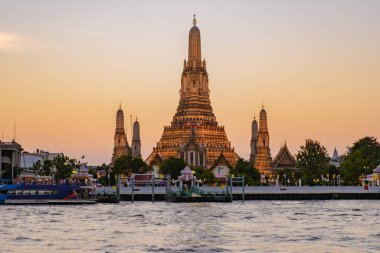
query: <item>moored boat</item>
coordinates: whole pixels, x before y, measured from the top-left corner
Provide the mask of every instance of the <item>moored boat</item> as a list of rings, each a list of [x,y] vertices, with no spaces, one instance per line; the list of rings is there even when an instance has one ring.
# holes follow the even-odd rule
[[[0,204],[86,204],[97,203],[92,200],[79,199],[79,193],[81,190],[81,186],[71,185],[38,185],[8,184],[0,185]]]

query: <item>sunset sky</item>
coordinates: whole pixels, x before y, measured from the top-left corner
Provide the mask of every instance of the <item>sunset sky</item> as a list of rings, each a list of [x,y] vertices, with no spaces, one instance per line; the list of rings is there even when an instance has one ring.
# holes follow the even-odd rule
[[[356,140],[367,135],[380,137],[380,1],[302,1],[159,1],[13,1],[1,0],[0,6],[0,130],[4,135],[4,141],[12,140],[14,123],[17,127],[16,139],[26,151],[32,152],[37,148],[54,152],[63,152],[69,156],[80,158],[83,154],[91,165],[111,162],[116,111],[121,100],[125,116],[129,144],[131,140],[129,114],[140,120],[143,158],[147,157],[161,136],[164,126],[169,125],[178,105],[181,73],[184,59],[187,55],[188,34],[194,13],[196,13],[202,40],[202,57],[206,59],[210,85],[212,105],[219,124],[224,125],[229,139],[240,157],[248,159],[250,151],[251,125],[254,115],[258,116],[263,103],[267,111],[271,152],[274,158],[285,139],[291,152],[295,154],[306,138],[319,139],[331,155],[335,146],[341,154]]]

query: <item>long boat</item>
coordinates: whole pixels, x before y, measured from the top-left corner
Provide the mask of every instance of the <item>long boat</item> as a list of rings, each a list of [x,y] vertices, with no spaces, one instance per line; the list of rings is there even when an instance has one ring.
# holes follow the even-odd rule
[[[95,204],[97,200],[83,199],[80,198],[81,186],[75,185],[43,185],[35,184],[37,185],[19,184],[2,184],[0,187],[0,204],[11,204],[15,205],[20,204]]]

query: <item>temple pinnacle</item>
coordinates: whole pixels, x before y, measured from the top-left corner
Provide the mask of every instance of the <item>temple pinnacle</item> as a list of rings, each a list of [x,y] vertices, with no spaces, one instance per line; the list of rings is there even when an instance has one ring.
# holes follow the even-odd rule
[[[196,16],[194,13],[193,21],[193,25],[196,26],[197,23]]]

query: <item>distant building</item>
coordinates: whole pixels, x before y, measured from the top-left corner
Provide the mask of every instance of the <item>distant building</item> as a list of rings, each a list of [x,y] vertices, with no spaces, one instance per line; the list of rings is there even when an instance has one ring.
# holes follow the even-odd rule
[[[23,149],[20,144],[14,140],[10,142],[6,142],[0,141],[0,179],[2,175],[6,170],[11,169],[15,167],[20,167],[21,163],[21,153]]]
[[[294,157],[290,152],[287,146],[286,141],[284,145],[284,146],[281,147],[277,155],[274,159],[272,163],[272,170],[275,175],[277,171],[287,169],[294,170],[298,170],[298,168],[296,166],[296,161]]]
[[[42,163],[46,160],[54,160],[56,157],[61,156],[64,154],[62,153],[50,153],[50,152],[37,149],[35,153],[23,152],[21,155],[21,162],[20,167],[25,169],[34,167],[32,166],[39,161]]]
[[[128,143],[124,126],[124,114],[122,109],[121,108],[121,104],[117,112],[116,119],[116,126],[114,138],[114,146],[112,159],[112,163],[114,163],[120,156],[131,154],[131,149]]]
[[[266,174],[270,174],[271,172],[271,165],[272,161],[269,144],[269,135],[267,121],[267,114],[263,106],[261,111],[260,112],[259,127],[258,138],[257,147],[257,151],[254,166],[257,169],[262,173]]]
[[[137,119],[137,117],[133,125],[133,136],[131,146],[132,144],[132,156],[136,158],[141,158],[141,148],[140,131],[140,125]]]
[[[341,158],[338,153],[336,147],[333,152],[333,154],[331,158],[330,157],[330,162],[329,162],[331,166],[335,166],[335,167],[339,168],[341,163]]]

